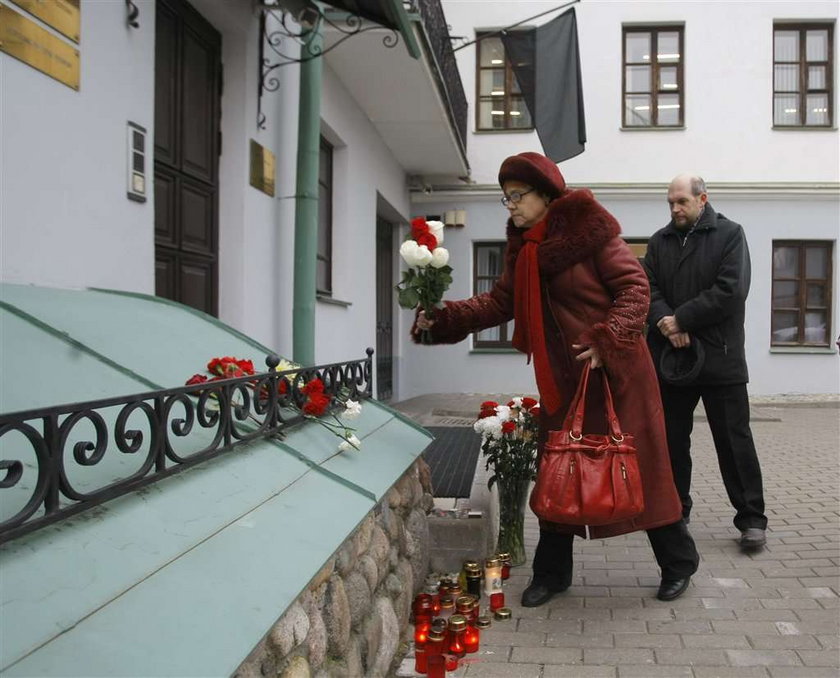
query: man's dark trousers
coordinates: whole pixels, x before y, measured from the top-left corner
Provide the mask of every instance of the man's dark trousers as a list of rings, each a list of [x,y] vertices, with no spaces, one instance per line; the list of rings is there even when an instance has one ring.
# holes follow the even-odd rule
[[[692,467],[690,449],[694,410],[700,399],[702,399],[713,438],[723,482],[731,503],[736,510],[734,524],[740,530],[751,528],[766,529],[767,521],[765,514],[761,471],[749,424],[749,405],[746,384],[676,386],[660,382],[668,442],[676,488],[682,501],[684,518],[689,516],[692,505],[690,490]]]

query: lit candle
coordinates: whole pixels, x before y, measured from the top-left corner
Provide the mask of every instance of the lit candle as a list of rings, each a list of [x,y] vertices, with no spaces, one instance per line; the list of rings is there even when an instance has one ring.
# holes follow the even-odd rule
[[[484,590],[489,599],[490,605],[490,609],[494,611],[499,608],[504,606],[504,595],[502,592],[502,569],[500,560],[496,557],[485,560],[484,581]]]
[[[479,647],[480,633],[478,628],[471,621],[467,626],[464,637],[464,645],[466,653],[474,653],[478,651]]]
[[[503,581],[509,579],[511,566],[511,558],[509,553],[505,552],[501,552],[496,556],[500,561],[502,565],[501,577]]]

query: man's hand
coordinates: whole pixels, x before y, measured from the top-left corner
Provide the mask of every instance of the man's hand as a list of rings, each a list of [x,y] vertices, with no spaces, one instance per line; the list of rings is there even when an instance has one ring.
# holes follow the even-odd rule
[[[418,314],[416,320],[416,326],[422,330],[429,330],[434,324],[434,320],[427,319],[425,312],[421,310]]]
[[[663,336],[669,337],[673,334],[682,332],[682,331],[674,315],[664,316],[657,322],[657,327]]]
[[[676,348],[684,348],[690,346],[690,335],[686,332],[676,332],[676,333],[669,335],[668,338],[672,345]]]

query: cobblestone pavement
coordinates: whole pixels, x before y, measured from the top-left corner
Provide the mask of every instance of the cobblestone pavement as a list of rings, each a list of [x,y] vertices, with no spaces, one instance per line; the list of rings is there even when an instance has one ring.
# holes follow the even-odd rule
[[[738,549],[732,511],[723,487],[708,426],[698,418],[694,434],[694,506],[690,528],[703,560],[685,595],[670,604],[654,599],[660,576],[644,533],[596,541],[575,540],[575,574],[571,588],[538,609],[520,607],[519,596],[529,581],[530,563],[538,536],[537,521],[530,513],[525,527],[529,563],[514,569],[505,594],[514,618],[497,622],[482,634],[480,653],[469,656],[452,676],[460,678],[817,678],[840,677],[840,624],[837,617],[840,597],[840,412],[835,403],[796,403],[795,407],[772,403],[753,408],[764,416],[754,418],[753,431],[762,465],[769,522],[767,547],[761,552],[746,555]]]

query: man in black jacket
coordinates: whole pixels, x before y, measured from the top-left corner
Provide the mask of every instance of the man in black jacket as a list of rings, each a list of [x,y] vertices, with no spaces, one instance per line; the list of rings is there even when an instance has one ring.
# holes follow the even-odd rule
[[[680,175],[672,181],[667,192],[672,220],[650,238],[644,264],[651,285],[648,342],[659,376],[673,473],[687,522],[692,506],[690,491],[692,464],[690,446],[694,410],[702,397],[726,490],[736,513],[734,524],[741,532],[740,544],[743,550],[756,549],[764,546],[767,520],[765,515],[761,471],[750,428],[744,329],[746,299],[750,283],[750,255],[742,226],[717,213],[707,201],[705,182],[698,176]]]

